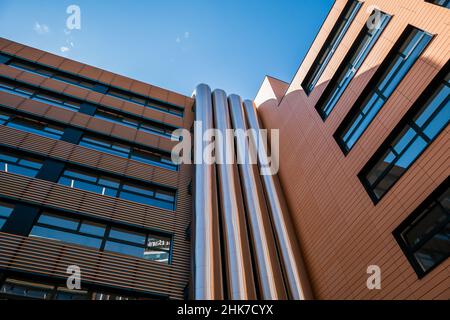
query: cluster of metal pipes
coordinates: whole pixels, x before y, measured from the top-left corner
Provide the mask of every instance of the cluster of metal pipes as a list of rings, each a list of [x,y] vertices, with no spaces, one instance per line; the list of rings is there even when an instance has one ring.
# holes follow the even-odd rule
[[[312,299],[312,293],[298,242],[280,185],[276,175],[260,175],[259,167],[266,162],[267,150],[257,153],[257,164],[248,163],[218,164],[201,163],[195,165],[194,187],[193,260],[192,298],[198,300],[226,299],[235,300],[245,300],[260,299],[268,300],[287,299]],[[193,95],[195,99],[195,121],[202,121],[202,132],[196,132],[194,137],[196,148],[205,148],[212,142],[203,139],[203,133],[209,129],[217,129],[224,133],[226,129],[261,129],[254,103],[249,100],[242,101],[238,95],[227,96],[223,90],[211,90],[206,84],[199,84]],[[216,157],[223,157],[229,145],[215,148]],[[236,140],[237,144],[244,142]]]

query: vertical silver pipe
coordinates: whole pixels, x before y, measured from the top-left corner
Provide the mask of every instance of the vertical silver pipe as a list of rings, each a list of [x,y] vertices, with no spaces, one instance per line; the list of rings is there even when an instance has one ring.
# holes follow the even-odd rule
[[[256,293],[255,289],[249,244],[247,233],[244,209],[239,179],[233,146],[234,140],[231,124],[226,94],[223,90],[214,90],[212,99],[214,113],[215,127],[222,139],[216,136],[216,145],[215,152],[219,186],[219,198],[222,220],[222,226],[224,238],[227,284],[228,284],[228,298],[232,300],[243,300],[256,299]],[[231,131],[231,141],[227,137]]]
[[[193,95],[195,98],[195,120],[197,125],[201,124],[200,129],[195,125],[194,146],[194,150],[196,159],[194,181],[194,196],[193,247],[194,251],[193,272],[193,296],[195,300],[218,300],[223,299],[222,272],[221,267],[220,237],[219,228],[215,173],[215,168],[213,164],[208,164],[202,161],[203,151],[211,141],[204,141],[203,136],[204,132],[213,127],[213,120],[211,96],[211,89],[205,84],[199,84]]]
[[[285,198],[284,198],[277,175],[261,175],[268,205],[276,235],[278,247],[282,260],[284,272],[287,282],[289,298],[298,300],[313,299],[312,290],[309,281],[297,238],[292,223]],[[257,132],[261,129],[257,114],[256,108],[252,100],[244,100],[244,107],[249,127]],[[268,164],[268,150],[264,144],[258,145],[257,136],[250,135],[254,145],[258,147],[258,162],[261,170],[262,164]]]
[[[242,130],[242,135],[238,135],[236,141],[238,160],[238,164],[248,221],[250,229],[251,241],[253,248],[260,294],[262,299],[267,300],[283,300],[287,298],[281,269],[272,228],[261,182],[259,177],[257,164],[250,163],[249,159],[244,157],[248,155],[248,146],[247,139],[244,133],[247,129],[247,125],[245,121],[244,111],[241,98],[237,95],[230,95],[228,98],[232,123],[235,130]]]

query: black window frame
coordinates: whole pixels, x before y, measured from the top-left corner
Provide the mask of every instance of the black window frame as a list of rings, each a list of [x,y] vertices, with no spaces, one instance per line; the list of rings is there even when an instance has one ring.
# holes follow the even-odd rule
[[[86,128],[81,128],[43,117],[15,109],[14,110],[4,107],[0,103],[0,115],[5,114],[12,118],[16,117],[31,121],[43,123],[57,127],[63,128],[63,133],[59,139],[49,137],[41,134],[41,136],[56,140],[63,140],[66,129],[72,129],[80,131],[81,137],[77,139],[64,140],[64,141],[100,152],[110,153],[94,148],[82,145],[81,144],[83,137],[88,136],[95,139],[105,140],[111,143],[116,143],[128,146],[131,150],[126,157],[122,158],[128,159],[142,163],[173,171],[179,171],[179,165],[165,161],[158,162],[157,160],[151,162],[153,163],[138,160],[132,158],[133,152],[138,151],[148,153],[155,155],[155,158],[166,159],[171,159],[171,154],[167,151],[135,143],[128,140],[116,137],[104,135],[104,134],[90,130]],[[16,128],[6,125],[9,127],[26,132],[39,135],[38,133],[33,132]],[[0,120],[0,125],[5,125],[1,119]],[[11,122],[10,118],[7,122]]]
[[[40,211],[35,220],[29,233],[28,237],[43,238],[40,236],[34,235],[32,234],[34,227],[38,227],[50,229],[100,240],[100,247],[98,248],[93,247],[68,241],[65,241],[53,238],[44,238],[63,243],[67,243],[71,245],[87,248],[101,252],[108,252],[116,254],[126,255],[125,256],[168,265],[172,265],[173,245],[174,235],[160,231],[152,230],[142,227],[132,226],[127,224],[123,224],[119,222],[81,214],[68,214],[56,209],[47,209],[43,208]],[[167,263],[144,258],[144,256],[140,257],[132,254],[121,253],[104,248],[108,242],[113,242],[126,245],[142,248],[144,253],[148,246],[148,242],[152,237],[166,238],[170,243],[168,250],[162,249],[160,250],[168,253],[168,259]],[[77,220],[77,225],[76,230],[39,222],[39,220],[43,214],[59,216],[68,219]],[[145,238],[143,245],[136,242],[129,241],[110,236],[111,229],[117,229],[132,233],[137,233],[143,235]],[[81,231],[81,227],[85,222],[102,225],[104,228],[104,232],[102,236]]]
[[[83,172],[87,175],[101,176],[117,180],[121,182],[121,186],[122,188],[125,184],[132,187],[147,188],[154,190],[155,193],[168,193],[173,194],[173,208],[169,209],[159,206],[152,205],[131,200],[125,198],[115,197],[118,199],[125,201],[130,201],[142,205],[157,208],[171,212],[176,212],[178,196],[178,190],[173,187],[167,186],[141,179],[124,175],[118,174],[114,172],[104,170],[97,168],[82,165],[66,160],[57,159],[50,156],[45,157],[35,152],[27,150],[13,148],[0,142],[1,152],[9,153],[16,157],[20,156],[42,162],[50,160],[62,164],[62,167],[57,176],[54,182],[59,184],[59,180],[66,170],[74,170]],[[44,167],[43,163],[38,174],[39,176],[42,172]],[[160,198],[156,201],[166,201]],[[38,177],[30,177],[37,179],[43,179]],[[91,192],[93,191],[83,190],[86,192]],[[60,184],[62,186],[66,185]],[[99,194],[94,192],[92,193]]]
[[[336,90],[339,83],[339,79],[343,76],[350,62],[355,56],[359,49],[362,41],[368,35],[370,31],[366,23],[362,28],[342,62],[322,93],[315,107],[323,121],[327,119],[336,106],[355,77],[358,71],[364,63],[367,58],[388,26],[390,21],[392,20],[392,15],[385,12],[374,10],[369,17],[370,20],[374,14],[380,13],[386,16],[386,20],[380,33],[376,37],[375,41],[362,59],[358,68],[337,100],[327,116],[324,110],[323,110],[330,100],[334,91]]]
[[[373,192],[371,187],[365,178],[367,175],[389,149],[392,144],[416,115],[427,102],[442,83],[446,76],[450,71],[450,59],[443,68],[439,72],[410,108],[375,152],[358,174],[359,179],[374,204],[377,205],[401,179],[401,178],[408,170],[420,157],[428,148],[442,133],[445,130],[445,126],[441,132],[434,137],[422,151],[418,154],[416,158],[405,170],[391,186],[386,190],[382,196],[378,198]]]
[[[0,51],[0,55],[4,57],[0,62],[11,67],[21,70],[66,83],[85,89],[96,91],[125,101],[177,116],[182,118],[184,115],[184,107],[179,106],[168,102],[162,101],[152,97],[145,96],[141,94],[127,90],[108,84],[103,83],[96,80],[90,79],[76,74],[34,61],[29,60]],[[28,67],[19,67],[13,63],[19,63],[24,65],[28,65]],[[119,95],[130,95],[129,99],[124,98]],[[138,102],[139,98],[141,100],[145,100],[145,103]]]
[[[411,249],[406,243],[401,234],[418,220],[422,220],[426,216],[425,214],[434,203],[438,202],[437,199],[448,191],[450,183],[450,177],[447,177],[414,211],[392,232],[393,236],[415,272],[418,278],[421,279],[431,272],[446,260],[450,255],[438,261],[435,265],[424,271],[414,256],[414,253],[424,245],[425,245],[427,241],[433,238],[436,233],[429,233],[419,244],[421,245],[414,245],[420,247],[415,250]],[[444,224],[439,228],[435,228],[439,231],[445,228],[446,224]],[[450,223],[450,214],[447,219],[447,223]]]
[[[143,183],[137,181],[133,179],[114,176],[108,173],[104,173],[103,171],[98,171],[90,170],[78,165],[73,165],[67,164],[61,173],[56,183],[67,187],[103,195],[137,203],[144,205],[162,209],[163,210],[174,211],[176,210],[177,194],[176,190],[168,187],[162,187],[155,184]],[[71,177],[65,177],[66,171],[75,171],[81,174],[92,176],[96,177],[96,183],[103,179],[110,179],[117,180],[113,182],[118,183],[118,188],[109,188],[116,191],[114,196],[98,193],[90,190],[68,186],[60,182],[62,178],[71,179]],[[154,199],[157,202],[164,202],[172,206],[172,208],[167,208],[153,204],[149,204],[128,199],[123,197],[121,193],[133,194],[137,196],[147,198],[150,200]],[[148,196],[124,189],[124,187],[137,188],[147,191],[152,192],[155,196]],[[168,192],[173,196],[173,202],[164,200],[156,197],[157,192],[161,193]],[[86,184],[89,181],[84,180]],[[95,186],[99,184],[91,184]]]
[[[450,9],[450,0],[444,0],[444,4],[436,3],[438,1],[434,0],[425,0],[425,2],[435,5],[445,8]]]
[[[335,51],[329,53],[328,57],[325,56],[328,48],[333,46],[337,49],[344,38],[362,6],[363,6],[363,2],[356,0],[348,0],[332,29],[319,52],[302,82],[301,85],[307,96],[309,96],[316,86],[318,81],[334,55]],[[341,35],[339,37],[338,32],[343,22],[345,26],[347,21],[349,23]],[[350,20],[345,20],[346,15],[349,13],[353,6],[354,3],[355,5],[354,11],[351,11]],[[333,40],[335,37],[340,38],[337,42],[333,44]],[[324,63],[320,64],[321,59],[324,59]],[[325,64],[322,70],[320,71],[323,64]],[[308,88],[312,86],[311,90]]]
[[[128,288],[124,288],[112,285],[107,285],[89,282],[90,281],[82,281],[82,286],[81,290],[86,291],[90,294],[99,293],[123,296],[135,299],[164,300],[168,300],[170,295],[130,289]],[[35,283],[47,286],[62,287],[66,287],[66,283],[67,279],[63,277],[59,277],[55,275],[50,276],[34,272],[15,270],[2,268],[0,271],[0,288],[3,287],[4,282],[9,278],[21,281]],[[0,292],[0,300],[4,297],[19,300],[35,300],[27,297],[22,297],[14,295],[13,296],[3,295]]]
[[[14,89],[10,94],[14,94],[43,103],[47,103],[49,105],[59,107],[74,112],[81,112],[82,107],[86,105],[92,106],[96,109],[92,116],[107,121],[106,119],[96,116],[99,112],[110,114],[117,118],[125,118],[130,119],[138,125],[134,126],[128,126],[141,131],[171,139],[172,132],[180,128],[152,119],[145,118],[120,110],[112,109],[106,106],[85,101],[85,100],[65,94],[46,89],[21,81],[16,80],[0,75],[0,81],[8,83],[14,87],[22,87],[34,92],[32,95],[28,94],[25,96]],[[80,107],[76,109],[62,103],[58,103],[52,104],[52,103],[34,99],[34,96],[43,95],[54,96],[55,98],[66,102],[70,101],[71,104],[76,104]],[[109,120],[109,122],[116,123],[120,125],[127,126],[127,125],[118,121]],[[151,126],[149,127],[159,128],[159,131],[155,129],[155,130],[146,129],[145,126]]]
[[[365,87],[352,107],[336,130],[333,136],[336,142],[345,156],[347,156],[371,125],[379,113],[389,101],[395,91],[395,89],[384,102],[382,107],[379,109],[350,149],[349,149],[344,141],[343,137],[346,131],[357,115],[361,112],[361,108],[371,95],[371,93],[376,93],[379,89],[374,89],[384,76],[393,62],[394,59],[414,29],[430,34],[426,31],[409,24],[406,27],[389,52],[372,77]],[[433,40],[435,35],[431,34],[431,38],[415,62],[413,63],[408,71],[398,84],[396,88],[404,82],[411,70],[416,64]]]

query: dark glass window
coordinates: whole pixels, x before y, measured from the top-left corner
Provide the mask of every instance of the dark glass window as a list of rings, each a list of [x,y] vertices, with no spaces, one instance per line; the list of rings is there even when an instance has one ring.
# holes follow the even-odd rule
[[[80,290],[70,290],[65,287],[39,281],[33,280],[30,281],[11,277],[9,277],[2,283],[0,283],[0,300],[4,298],[9,299],[48,300],[127,300],[150,299],[146,297],[139,297],[139,298],[115,293],[105,292],[97,289],[91,290],[82,289]]]
[[[341,66],[333,77],[317,105],[317,109],[323,119],[325,120],[334,108],[345,90],[358,71],[364,61],[377,41],[379,37],[385,28],[391,17],[384,13],[375,11],[371,14],[379,14],[380,16],[379,24],[373,28],[368,28],[366,24],[355,42],[350,49]],[[372,20],[372,16],[368,18]]]
[[[24,156],[20,156],[4,151],[0,151],[0,171],[4,171],[7,172],[26,176],[31,177],[35,177],[41,168],[42,166],[42,161]]]
[[[144,150],[134,147],[130,147],[126,145],[117,142],[88,135],[84,135],[80,141],[79,145],[118,156],[148,164],[153,165],[172,170],[177,170],[177,165],[172,163],[170,154],[148,151],[150,150]]]
[[[348,152],[358,140],[375,117],[397,87],[420,56],[431,39],[431,35],[423,31],[413,27],[409,27],[398,43],[394,46],[394,50],[380,68],[374,76],[377,82],[370,81],[367,87],[370,91],[365,90],[361,96],[364,98],[363,102],[358,101],[352,109],[335,135],[338,142],[344,152]]]
[[[141,122],[125,116],[103,110],[97,110],[94,116],[95,117],[111,122],[115,123],[153,134],[159,135],[170,138],[172,134],[172,132],[176,128],[170,128],[166,126],[155,123],[145,122]]]
[[[10,216],[13,210],[14,210],[14,206],[0,201],[0,230],[1,230],[3,226]]]
[[[450,181],[448,177],[445,182],[414,212],[394,231],[394,235],[419,277],[422,277],[450,256],[450,191],[449,187]]]
[[[450,8],[450,0],[427,0],[425,1],[436,5],[438,5],[446,8]]]
[[[16,115],[11,114],[0,111],[0,125],[3,125],[17,129],[35,134],[59,140],[64,132],[64,128],[44,122],[32,119],[24,116]]]
[[[75,169],[68,169],[63,172],[58,182],[59,183],[71,187],[93,192],[100,194],[124,199],[140,203],[158,207],[170,210],[174,210],[175,200],[175,191],[162,189],[152,186],[141,186],[109,177],[98,175]]]
[[[377,152],[360,174],[360,178],[374,201],[377,202],[400,178],[423,152],[446,127],[449,123],[450,119],[450,75],[446,74],[443,78],[439,75],[432,86],[425,91],[415,104]]]
[[[33,227],[30,236],[51,239],[93,248],[103,251],[110,251],[154,261],[169,263],[171,244],[171,237],[158,235],[142,231],[135,231],[122,227],[111,226],[107,221],[103,223],[84,218],[77,218],[55,213],[43,212]]]
[[[3,56],[10,59],[3,59],[1,63],[6,63],[3,60],[7,61],[6,64],[17,69],[26,71],[31,73],[50,78],[83,88],[92,90],[101,85],[100,83],[77,75],[47,66],[45,66],[39,63],[30,61],[17,57],[12,57],[4,54]],[[153,109],[165,112],[181,117],[183,116],[183,108],[167,103],[156,101],[156,99],[152,99],[133,92],[108,86],[105,94],[130,102],[136,103]]]
[[[79,111],[81,103],[71,98],[65,97],[67,96],[57,94],[41,89],[32,87],[34,86],[24,84],[0,77],[0,91],[2,91],[21,96],[30,99],[45,103],[51,105],[73,111]]]
[[[81,146],[87,147],[93,149],[122,157],[128,158],[129,153],[131,148],[126,145],[91,136],[86,135],[82,137],[82,138],[79,144]]]
[[[359,10],[362,4],[361,2],[354,0],[349,0],[338,19],[334,27],[327,38],[323,46],[302,83],[302,87],[308,95],[311,93],[315,86],[335,52],[346,33]]]

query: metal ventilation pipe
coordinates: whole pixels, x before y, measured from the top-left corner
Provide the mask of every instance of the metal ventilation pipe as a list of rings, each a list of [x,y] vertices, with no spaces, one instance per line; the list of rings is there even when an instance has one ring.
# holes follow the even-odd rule
[[[287,204],[284,198],[279,181],[276,175],[261,175],[264,188],[269,209],[276,235],[278,247],[281,257],[284,273],[288,288],[289,298],[299,300],[313,299],[313,295],[300,249],[288,210]],[[244,106],[247,120],[250,128],[255,129],[258,133],[261,128],[258,118],[256,108],[252,100],[244,100]],[[268,163],[268,151],[264,144],[260,144],[258,150],[258,163],[261,170],[262,164]],[[250,135],[252,142],[256,147],[258,137]]]
[[[208,164],[203,161],[195,164],[194,185],[194,195],[193,248],[194,252],[193,271],[193,298],[197,300],[219,300],[223,299],[222,270],[221,263],[220,238],[216,189],[215,168],[214,164]],[[203,135],[206,130],[213,128],[213,118],[211,96],[211,91],[208,85],[204,84],[199,84],[193,94],[195,98],[195,122],[202,124],[201,129],[195,128],[194,145],[194,150],[196,159],[202,159],[203,151],[211,141],[203,141]]]
[[[262,299],[267,300],[281,300],[287,299],[283,278],[270,219],[264,195],[264,191],[259,177],[258,166],[249,162],[249,158],[245,158],[248,154],[248,145],[246,135],[238,136],[236,140],[238,163],[248,221],[250,229],[251,241],[254,252],[254,258],[260,294]],[[242,135],[247,129],[244,112],[241,97],[237,95],[230,95],[228,98],[232,123],[235,130],[242,130]]]
[[[222,226],[224,237],[225,256],[228,293],[228,298],[232,300],[243,300],[256,299],[256,293],[253,275],[251,256],[247,232],[246,222],[237,166],[235,160],[234,148],[232,146],[234,139],[231,130],[231,136],[232,140],[226,140],[226,136],[230,133],[231,124],[226,94],[223,90],[214,90],[213,95],[213,104],[215,127],[223,138],[222,143],[216,144],[215,153],[218,174],[219,190],[219,198],[222,220]],[[216,142],[220,139],[216,136]]]

